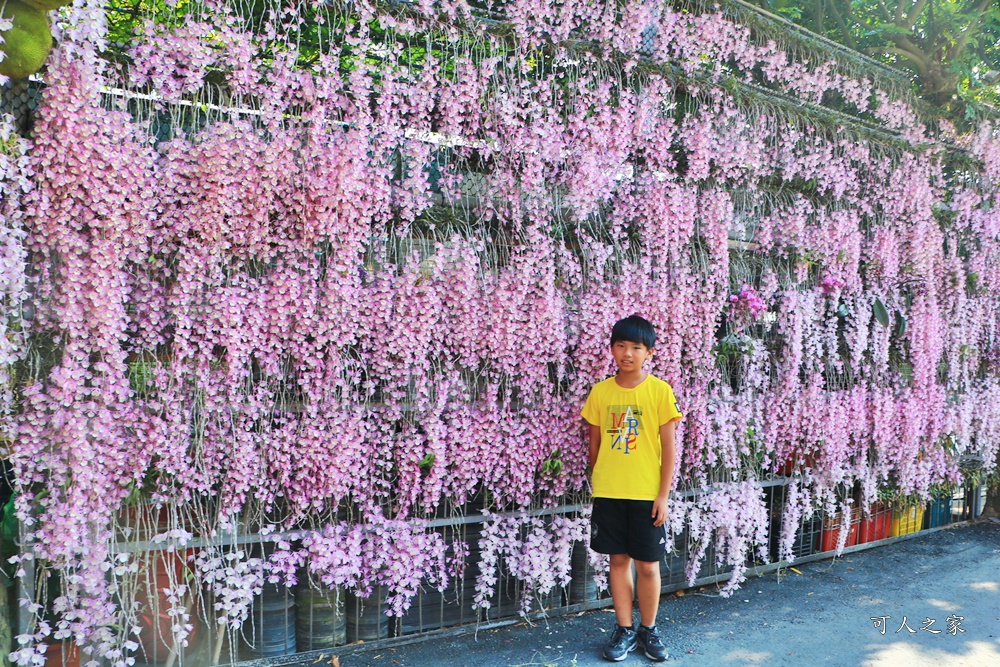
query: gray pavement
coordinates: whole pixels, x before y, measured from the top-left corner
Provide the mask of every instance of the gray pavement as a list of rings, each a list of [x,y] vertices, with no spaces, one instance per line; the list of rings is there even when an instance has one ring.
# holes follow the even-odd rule
[[[663,597],[658,620],[671,655],[666,665],[743,667],[749,665],[813,665],[881,667],[1000,667],[1000,522],[984,519],[830,560],[805,563],[783,571],[748,580],[730,599],[718,597],[715,586]],[[598,656],[615,618],[610,610],[599,610],[511,626],[431,639],[403,646],[347,650],[309,663],[345,667],[588,667],[609,664]],[[621,665],[655,664],[633,653]],[[880,630],[871,617],[886,617]]]

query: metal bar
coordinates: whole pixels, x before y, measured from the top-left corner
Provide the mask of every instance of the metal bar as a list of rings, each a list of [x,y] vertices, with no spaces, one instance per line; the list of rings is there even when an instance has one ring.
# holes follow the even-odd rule
[[[614,603],[609,597],[580,603],[570,604],[548,611],[533,612],[527,615],[429,631],[382,640],[372,641],[324,650],[312,651],[274,658],[237,663],[236,667],[283,667],[293,665],[313,665],[330,655],[345,656],[364,650],[389,648],[409,645],[513,625],[527,621],[539,620],[553,616],[564,615],[606,608]],[[747,577],[758,577],[799,564],[837,558],[835,551],[827,551],[797,558],[792,562],[784,561],[749,567],[746,571]],[[845,548],[841,556],[904,541],[957,526],[967,525],[966,520],[938,527]],[[661,595],[681,590],[720,583],[730,580],[732,572],[697,579],[690,586],[686,583],[666,585],[661,588]]]
[[[209,546],[231,546],[290,540],[299,540],[312,535],[322,534],[321,530],[300,530],[277,532],[266,535],[255,533],[246,533],[238,535],[227,533],[220,539],[195,538],[181,543],[175,539],[153,542],[148,540],[132,542],[118,542],[116,553],[130,552],[128,553],[164,550],[171,548],[199,548]],[[577,512],[590,507],[590,503],[585,503],[527,510],[514,510],[491,513],[492,517],[533,517],[565,514]],[[421,525],[427,528],[435,528],[484,523],[489,517],[481,514],[436,519],[424,521]]]

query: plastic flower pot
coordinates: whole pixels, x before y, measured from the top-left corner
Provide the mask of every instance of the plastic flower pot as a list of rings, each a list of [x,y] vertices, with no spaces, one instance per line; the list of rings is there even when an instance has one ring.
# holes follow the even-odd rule
[[[297,651],[296,617],[296,601],[295,590],[287,587],[283,584],[265,583],[261,594],[255,597],[252,604],[253,622],[249,629],[245,627],[242,637],[247,643],[243,648],[242,653],[248,659],[264,659],[293,654]]]
[[[952,502],[951,498],[935,499],[929,503],[926,510],[924,528],[934,528],[946,525],[951,521]]]
[[[295,592],[295,630],[297,651],[309,651],[332,648],[346,643],[346,615],[344,606],[345,592],[337,587],[311,586],[307,575],[300,577]]]
[[[833,551],[837,548],[841,529],[846,529],[848,533],[845,547],[857,545],[860,520],[860,508],[852,508],[849,514],[839,512],[823,521],[824,527],[820,537],[820,552]]]
[[[892,513],[889,536],[894,537],[919,531],[923,524],[923,518],[925,509],[923,505],[914,505]]]
[[[164,504],[158,505],[148,502],[140,502],[140,503],[123,505],[118,513],[118,520],[119,536],[121,540],[145,541],[150,539],[157,534],[161,534],[171,529],[169,507]]]
[[[599,591],[593,576],[593,569],[589,562],[587,545],[581,541],[573,545],[571,556],[571,581],[569,585],[568,600],[570,604],[574,604],[599,600]]]
[[[697,577],[699,579],[716,576],[727,573],[733,570],[733,564],[728,564],[718,565],[717,562],[718,555],[713,541],[706,549],[704,556],[701,562]]]
[[[858,543],[861,544],[886,539],[889,535],[892,514],[888,506],[883,503],[874,503],[870,508],[869,513],[862,516],[860,521],[858,539]]]
[[[803,467],[815,467],[815,456],[812,454],[804,454],[797,450],[789,455],[776,470],[776,474],[780,476],[791,476],[798,470]]]
[[[818,513],[806,518],[800,518],[791,547],[791,554],[795,559],[810,555],[815,551],[823,526],[823,519]],[[770,555],[772,562],[780,561],[780,542],[784,517],[780,511],[772,514],[769,530]]]
[[[382,585],[373,588],[372,595],[362,599],[352,593],[348,593],[346,599],[346,637],[349,644],[361,641],[374,641],[387,638],[390,633],[390,618],[384,613],[386,590]]]
[[[777,475],[786,477],[791,476],[794,470],[794,455],[786,458],[775,471]]]

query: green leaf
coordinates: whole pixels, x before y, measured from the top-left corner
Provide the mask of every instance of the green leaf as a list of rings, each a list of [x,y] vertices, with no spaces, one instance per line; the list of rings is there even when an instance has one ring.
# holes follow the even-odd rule
[[[977,294],[979,291],[979,285],[978,287],[979,279],[978,274],[974,272],[969,272],[966,277],[966,289],[969,294]]]
[[[562,471],[563,465],[562,461],[559,459],[547,459],[543,465],[543,472],[550,475],[558,475]]]
[[[563,469],[563,463],[561,459],[561,448],[557,448],[543,463],[542,469],[543,473],[554,476],[559,475]]]
[[[0,555],[6,563],[9,557],[18,553],[17,543],[19,532],[19,523],[15,513],[15,496],[12,495],[5,506],[0,510],[3,519],[0,519]]]
[[[876,299],[873,305],[873,313],[875,318],[882,326],[887,327],[889,326],[889,316],[885,305],[880,299]]]
[[[436,459],[436,455],[431,451],[424,456],[418,464],[420,468],[425,470],[429,470],[433,465]]]
[[[907,321],[904,315],[897,311],[896,315],[897,321],[897,333],[899,337],[905,336],[907,329]]]

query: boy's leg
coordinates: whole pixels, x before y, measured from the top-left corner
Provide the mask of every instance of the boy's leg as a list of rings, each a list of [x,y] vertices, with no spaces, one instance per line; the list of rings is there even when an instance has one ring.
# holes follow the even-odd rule
[[[628,554],[628,522],[629,500],[594,498],[592,517],[591,548],[600,553],[608,554],[610,558],[609,582],[616,614],[616,624],[602,653],[605,659],[616,662],[624,660],[637,646],[637,631],[633,628],[632,611],[634,585],[631,570],[632,559]]]
[[[661,591],[661,582],[659,562],[652,562],[636,560],[635,564],[637,577],[636,591],[638,596],[641,624],[648,627],[655,625]],[[616,614],[618,608],[617,599],[615,597]],[[614,593],[612,588],[613,598]]]
[[[618,625],[625,627],[631,627],[633,623],[632,615],[633,605],[633,595],[632,558],[626,554],[611,554],[610,559],[609,583]]]
[[[631,528],[630,555],[634,560],[637,576],[636,588],[638,595],[641,623],[637,631],[637,641],[646,657],[653,661],[662,662],[667,658],[667,652],[656,625],[656,619],[660,595],[660,563],[666,548],[666,529],[662,526],[654,527],[651,515],[652,503],[636,501],[633,506],[630,521]]]
[[[609,583],[618,623],[621,627],[631,627],[634,585],[632,573],[632,558],[626,553],[629,548],[629,516],[632,501],[596,497],[593,501],[591,536],[591,548],[596,552],[610,555]]]

